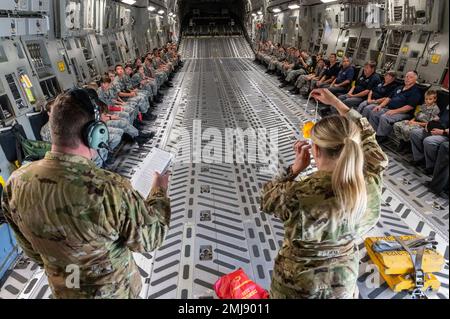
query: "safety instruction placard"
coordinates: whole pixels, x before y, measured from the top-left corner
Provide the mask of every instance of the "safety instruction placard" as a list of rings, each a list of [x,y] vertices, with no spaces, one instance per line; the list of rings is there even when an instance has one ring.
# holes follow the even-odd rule
[[[436,64],[438,64],[440,62],[441,56],[442,55],[437,54],[433,54],[431,57],[431,63]]]
[[[58,65],[58,69],[60,72],[64,72],[66,68],[65,69],[65,65],[64,61],[60,61],[56,64]]]

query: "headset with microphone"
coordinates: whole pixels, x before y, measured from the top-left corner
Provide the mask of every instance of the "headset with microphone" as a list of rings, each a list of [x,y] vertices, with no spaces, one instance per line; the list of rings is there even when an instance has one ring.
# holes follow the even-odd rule
[[[85,111],[94,116],[94,120],[90,121],[83,127],[82,132],[82,137],[83,143],[87,146],[92,149],[98,150],[102,148],[110,150],[108,145],[109,141],[109,131],[105,123],[101,120],[99,107],[95,100],[94,94],[89,94],[88,90],[80,88],[75,88],[69,91],[69,93],[72,97],[78,101]]]

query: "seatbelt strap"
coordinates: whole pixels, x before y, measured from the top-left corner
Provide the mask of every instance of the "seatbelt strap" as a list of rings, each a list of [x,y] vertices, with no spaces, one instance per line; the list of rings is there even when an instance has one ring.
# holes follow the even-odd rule
[[[423,293],[423,289],[425,282],[425,275],[422,268],[422,262],[425,249],[427,245],[424,245],[417,249],[417,252],[415,256],[414,255],[410,248],[406,245],[404,241],[399,238],[400,237],[395,236],[396,241],[402,246],[405,251],[407,251],[410,256],[414,269],[413,275],[414,277],[414,282],[415,286],[411,293],[412,295],[412,299],[428,299],[424,292]]]
[[[384,252],[389,251],[403,250],[401,245],[398,242],[385,240],[381,240],[376,242],[372,246],[372,248],[375,252],[380,253]],[[431,236],[423,238],[412,239],[414,240],[403,241],[405,245],[414,250],[419,248],[423,246],[437,246],[437,241]]]

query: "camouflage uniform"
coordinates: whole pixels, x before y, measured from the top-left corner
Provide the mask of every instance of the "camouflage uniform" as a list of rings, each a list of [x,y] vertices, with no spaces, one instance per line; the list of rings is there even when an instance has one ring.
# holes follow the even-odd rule
[[[415,121],[425,123],[427,123],[437,118],[440,112],[439,107],[435,104],[429,107],[424,104],[419,107],[419,111],[415,117]],[[408,125],[409,120],[404,121],[396,122],[393,127],[394,131],[396,137],[401,140],[406,142],[410,141],[411,132],[420,127],[416,125]]]
[[[127,103],[139,110],[143,114],[147,113],[148,110],[150,106],[147,98],[141,94],[137,94],[135,97],[131,97],[126,99]],[[129,77],[127,75],[123,75],[121,79],[120,77],[116,76],[113,83],[115,87],[121,91],[131,90],[132,86],[130,81],[128,81]]]
[[[275,52],[274,56],[269,65],[268,68],[271,71],[281,70],[283,62],[286,58],[286,54],[284,50],[277,50],[279,51]]]
[[[166,64],[169,69],[170,72],[173,72],[174,70],[174,66],[169,59],[166,53],[163,53],[161,56],[161,61],[162,61]]]
[[[124,130],[121,128],[108,125],[108,121],[106,124],[107,124],[109,135],[109,145],[110,149],[114,150],[120,143],[122,139],[123,133],[124,135]]]
[[[355,245],[355,239],[363,234],[376,224],[380,214],[382,175],[388,163],[388,159],[376,142],[375,133],[368,121],[352,109],[347,115],[362,128],[362,144],[366,162],[365,173],[368,197],[367,210],[353,228],[346,219],[342,218],[343,212],[339,210],[337,200],[332,190],[331,173],[320,171],[298,181],[294,181],[294,176],[286,172],[265,185],[262,192],[261,208],[264,213],[273,214],[284,222],[285,239],[276,259],[273,272],[271,291],[271,298],[353,298],[356,287],[359,257]]]
[[[14,172],[7,183],[3,196],[3,207],[6,219],[14,231],[18,242],[28,256],[45,269],[54,298],[137,298],[141,289],[141,278],[131,252],[143,253],[153,251],[160,247],[168,230],[170,218],[170,203],[163,189],[157,188],[152,190],[149,198],[145,200],[134,190],[128,180],[114,173],[96,168],[93,162],[83,157],[58,153],[48,152],[43,160],[26,165]],[[79,288],[72,288],[65,283],[76,284],[70,281],[74,271],[68,269],[79,266]]]
[[[108,128],[115,128],[123,130],[124,133],[126,133],[132,137],[136,137],[140,134],[139,133],[138,129],[133,126],[128,122],[126,120],[121,119],[117,120],[110,120],[106,122]]]
[[[41,128],[40,133],[42,141],[48,142],[51,143],[51,136],[50,127],[50,123],[49,121]]]
[[[300,75],[295,84],[295,87],[299,89],[302,94],[306,94],[310,91],[309,90],[314,88],[317,81],[315,80],[307,80],[308,75]],[[314,76],[318,78],[322,77],[326,69],[325,67],[326,66],[322,67],[317,66],[314,72]]]
[[[152,96],[157,96],[158,92],[158,88],[155,80],[150,80],[147,85],[142,85],[141,83],[144,79],[144,78],[141,74],[137,72],[132,76],[131,80],[134,87],[140,87],[144,90],[149,92]]]
[[[159,86],[163,85],[168,79],[168,77],[166,73],[162,70],[158,70],[160,64],[155,58],[153,61],[153,66],[152,64],[153,69],[152,71],[156,78]]]
[[[274,44],[269,44],[264,51],[263,58],[263,60],[268,66],[272,58],[275,53],[276,47],[272,45]]]
[[[104,90],[100,87],[97,91],[98,96],[100,100],[109,106],[114,106],[115,104],[114,100],[117,98],[117,95],[120,90],[118,91],[113,87],[111,86],[108,90]],[[123,112],[112,112],[115,114],[120,116],[131,123],[133,123],[137,116],[138,112],[136,111],[136,107],[133,106],[127,103],[123,106],[121,106],[126,114],[128,115],[126,117],[122,114],[117,114]]]

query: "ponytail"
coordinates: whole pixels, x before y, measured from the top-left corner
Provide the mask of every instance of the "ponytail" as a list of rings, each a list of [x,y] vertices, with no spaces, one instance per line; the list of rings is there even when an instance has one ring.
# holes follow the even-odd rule
[[[337,163],[332,175],[332,187],[335,194],[344,211],[350,213],[349,220],[354,226],[366,209],[367,199],[366,187],[363,170],[364,164],[364,155],[358,142],[351,138],[346,137],[344,141],[344,145],[337,161]]]
[[[336,165],[332,175],[332,188],[335,195],[341,208],[349,222],[350,226],[355,226],[357,222],[365,211],[367,204],[367,198],[366,185],[364,177],[364,154],[360,145],[361,137],[359,128],[350,120],[345,117],[339,116],[330,116],[323,119],[315,125],[312,131],[312,137],[313,141],[327,157],[336,161]]]

